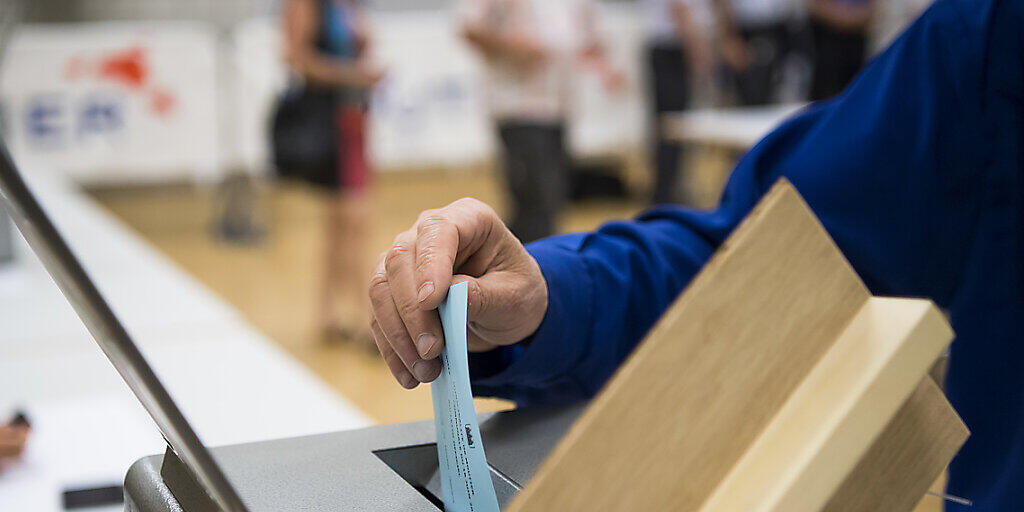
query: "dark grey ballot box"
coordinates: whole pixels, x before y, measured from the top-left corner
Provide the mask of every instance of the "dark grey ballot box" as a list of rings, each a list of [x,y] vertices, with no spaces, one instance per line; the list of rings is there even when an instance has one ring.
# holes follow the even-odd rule
[[[433,422],[427,421],[379,426],[357,430],[212,448],[212,454],[250,511],[435,511],[443,509]],[[585,407],[581,404],[559,408],[535,408],[480,415],[482,438],[499,504],[503,508],[532,477],[543,460]],[[141,458],[129,469],[125,481],[125,510],[129,512],[204,512],[216,509],[172,452]]]

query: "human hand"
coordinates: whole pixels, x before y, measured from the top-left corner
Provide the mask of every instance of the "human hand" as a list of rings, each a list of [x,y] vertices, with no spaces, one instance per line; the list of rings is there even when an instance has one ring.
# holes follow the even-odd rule
[[[375,85],[383,79],[387,72],[385,68],[377,64],[365,59],[361,59],[357,66],[357,86],[369,88]]]
[[[713,61],[711,46],[702,38],[696,38],[695,41],[687,45],[685,56],[689,65],[695,74],[701,75],[709,73],[712,67]]]
[[[9,459],[15,458],[21,455],[24,450],[27,441],[27,437],[30,430],[28,426],[9,424],[0,426],[0,468],[2,468],[2,463]]]
[[[468,280],[468,347],[470,351],[481,352],[522,340],[538,329],[547,307],[547,287],[538,265],[490,207],[478,200],[466,198],[458,200],[443,208],[424,211],[412,227],[395,238],[391,248],[381,254],[369,284],[369,294],[372,305],[371,328],[379,351],[398,382],[410,390],[420,383],[433,381],[440,372],[440,362],[437,358],[443,346],[443,333],[436,308],[446,296],[449,285]]]
[[[602,84],[606,92],[617,93],[624,91],[626,87],[626,79],[624,74],[617,70],[608,69],[601,74]]]
[[[505,43],[506,49],[512,60],[523,66],[530,68],[540,65],[547,59],[548,55],[547,49],[544,46],[538,39],[530,35],[523,34],[519,34],[508,37]]]
[[[749,67],[752,59],[747,44],[738,36],[731,36],[724,39],[721,49],[723,58],[728,66],[735,71],[742,71]]]

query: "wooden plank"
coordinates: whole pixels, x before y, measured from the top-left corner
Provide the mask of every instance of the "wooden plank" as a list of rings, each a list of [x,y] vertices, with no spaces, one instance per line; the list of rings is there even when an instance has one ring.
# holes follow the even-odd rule
[[[710,495],[831,346],[870,295],[791,184],[783,181],[773,188],[728,239],[648,335],[553,452],[509,510],[696,510]]]
[[[912,299],[870,298],[831,348],[796,390],[702,508],[704,512],[740,510],[752,512],[793,512],[821,510],[843,483],[927,373],[932,364],[952,338],[952,332],[936,307],[929,301]],[[898,496],[904,490],[893,488],[901,482],[893,480],[884,490]],[[941,471],[947,461],[942,461],[936,470]]]
[[[914,509],[915,504],[925,502],[922,497],[967,439],[969,432],[942,392],[929,376],[921,380],[914,392],[893,418],[841,487],[822,510],[826,512],[874,512],[880,510],[899,512]],[[927,501],[937,510],[941,510],[941,498],[928,496]],[[941,492],[944,485],[935,489]]]

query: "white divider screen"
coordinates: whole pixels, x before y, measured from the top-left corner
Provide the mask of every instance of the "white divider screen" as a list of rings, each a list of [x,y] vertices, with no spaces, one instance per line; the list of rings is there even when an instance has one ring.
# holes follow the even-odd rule
[[[58,25],[25,25],[16,31],[7,50],[0,73],[0,98],[3,102],[7,141],[13,154],[69,175],[79,182],[144,182],[189,177],[204,181],[217,178],[219,141],[217,136],[216,69],[217,44],[215,34],[207,24],[186,22],[114,22]]]

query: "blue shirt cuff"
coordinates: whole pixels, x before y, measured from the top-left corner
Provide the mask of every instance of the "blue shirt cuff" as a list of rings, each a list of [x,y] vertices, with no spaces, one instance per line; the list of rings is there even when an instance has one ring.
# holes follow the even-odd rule
[[[548,293],[548,305],[542,322],[533,335],[513,345],[498,348],[487,352],[470,354],[469,360],[471,379],[475,389],[486,390],[509,387],[536,388],[566,375],[584,355],[586,343],[580,342],[589,338],[590,317],[593,307],[593,282],[585,260],[577,250],[580,238],[577,234],[540,240],[526,247],[537,262],[546,281]]]

